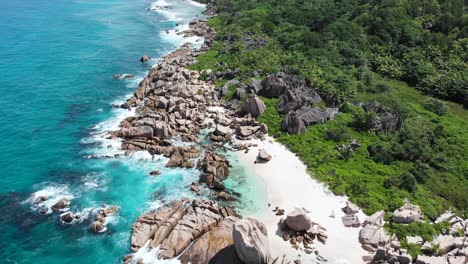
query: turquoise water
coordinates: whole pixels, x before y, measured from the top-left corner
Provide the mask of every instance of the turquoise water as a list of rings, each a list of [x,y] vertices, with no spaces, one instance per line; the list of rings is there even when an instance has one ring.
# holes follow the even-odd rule
[[[131,226],[140,213],[158,206],[165,200],[191,196],[187,186],[198,179],[198,171],[183,169],[164,169],[165,158],[153,161],[144,152],[130,157],[106,158],[89,158],[93,156],[120,154],[118,142],[105,139],[102,134],[105,130],[116,129],[120,119],[132,113],[126,110],[112,108],[112,104],[121,102],[130,95],[151,65],[138,62],[139,57],[145,53],[157,59],[186,41],[172,33],[166,34],[166,30],[173,30],[178,22],[181,26],[202,13],[203,6],[179,0],[160,1],[155,4],[144,0],[70,1],[50,0],[16,1],[2,1],[0,12],[0,105],[0,226],[2,230],[0,237],[0,259],[5,263],[119,263],[129,251]],[[254,212],[258,206],[256,202],[263,195],[254,187],[258,183],[245,168],[236,166],[228,184],[243,194],[240,207],[244,212]],[[84,221],[67,226],[59,221],[59,214],[40,215],[30,202],[39,195],[50,196],[49,205],[63,197],[71,199],[70,211],[82,213]],[[98,235],[90,234],[89,225],[93,219],[87,217],[91,209],[107,205],[120,207],[119,214],[109,219],[106,231]],[[136,75],[136,79],[114,80],[112,75],[127,73]],[[174,8],[161,11],[147,10],[148,8],[169,4]],[[148,172],[156,169],[164,171],[160,177],[149,177]]]

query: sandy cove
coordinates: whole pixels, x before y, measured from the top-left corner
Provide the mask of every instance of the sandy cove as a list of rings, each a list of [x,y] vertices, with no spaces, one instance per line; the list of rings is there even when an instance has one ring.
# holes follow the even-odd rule
[[[278,232],[278,221],[282,218],[271,211],[277,206],[285,210],[286,214],[294,208],[304,208],[310,211],[311,220],[326,228],[328,237],[326,244],[316,243],[314,245],[322,256],[329,260],[329,263],[363,263],[362,256],[369,254],[362,249],[358,239],[360,228],[348,228],[343,225],[341,218],[344,214],[341,208],[345,207],[347,197],[334,195],[325,185],[312,178],[306,171],[306,167],[298,157],[281,144],[276,142],[270,136],[263,140],[252,140],[248,143],[258,144],[258,147],[250,147],[249,153],[236,152],[242,163],[251,168],[266,184],[270,206],[266,213],[256,216],[266,224],[268,230],[271,252],[286,254],[294,258],[301,254],[301,260],[316,260],[315,254],[308,255],[303,252],[294,249],[278,235],[273,235]],[[272,157],[272,161],[265,163],[253,163],[256,159],[260,149],[265,149]],[[366,216],[361,211],[357,214],[360,220],[364,220]],[[336,218],[329,217],[333,209]],[[246,143],[244,140],[238,143]]]

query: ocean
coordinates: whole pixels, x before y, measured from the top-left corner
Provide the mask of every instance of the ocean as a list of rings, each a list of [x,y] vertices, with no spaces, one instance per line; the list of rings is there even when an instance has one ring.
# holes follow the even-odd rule
[[[203,6],[190,1],[170,0],[154,2],[139,0],[78,0],[72,1],[50,0],[16,1],[2,1],[0,12],[0,105],[0,226],[2,231],[0,235],[1,263],[121,263],[125,254],[130,253],[130,240],[132,224],[141,213],[157,207],[166,201],[184,197],[195,198],[188,188],[192,181],[198,181],[199,172],[193,169],[165,169],[166,158],[160,157],[152,160],[149,154],[143,152],[127,157],[119,149],[120,141],[107,139],[103,132],[117,130],[120,119],[132,115],[132,111],[113,107],[129,98],[150,67],[161,57],[189,40],[197,44],[196,39],[185,39],[175,33],[176,28],[182,30],[190,20],[202,15]],[[251,214],[266,206],[266,194],[262,183],[252,172],[237,161],[234,154],[228,154],[234,166],[226,185],[242,194],[238,207],[241,213]],[[49,207],[62,198],[71,200],[70,211],[82,214],[82,219],[71,225],[60,222],[60,213],[40,214],[34,204],[35,198],[46,195],[50,198],[45,204]],[[105,231],[99,234],[90,233],[89,225],[94,220],[91,211],[104,206],[119,206],[119,212],[108,219]],[[114,74],[133,74],[135,79],[113,79]],[[148,63],[140,63],[139,59],[144,53],[154,58]],[[162,175],[153,178],[148,175],[151,170],[162,170]]]

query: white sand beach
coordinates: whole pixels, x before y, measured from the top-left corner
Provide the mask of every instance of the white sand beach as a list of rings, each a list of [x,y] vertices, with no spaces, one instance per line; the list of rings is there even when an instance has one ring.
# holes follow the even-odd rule
[[[272,211],[276,206],[288,212],[297,207],[309,210],[311,219],[327,229],[328,239],[325,245],[315,241],[314,247],[318,250],[320,255],[328,259],[328,263],[363,263],[362,257],[368,253],[362,249],[358,240],[359,228],[348,228],[343,225],[341,218],[344,214],[341,209],[346,205],[347,197],[334,195],[325,185],[312,178],[306,171],[306,167],[297,156],[280,143],[274,142],[273,138],[267,137],[264,141],[256,140],[248,141],[259,145],[256,147],[251,147],[249,153],[237,152],[240,160],[252,168],[255,173],[264,180],[268,193],[268,200],[271,205],[268,212],[255,216],[264,222],[267,226],[270,243],[270,249],[273,256],[278,256],[282,254],[286,254],[297,260],[298,254],[303,263],[313,263],[317,260],[315,254],[308,255],[301,251],[293,249],[289,243],[276,234],[278,230],[277,224],[281,217],[275,215]],[[258,152],[263,148],[272,156],[272,160],[267,163],[254,163]],[[357,215],[362,222],[366,216],[360,211]],[[329,217],[333,209],[336,218]]]

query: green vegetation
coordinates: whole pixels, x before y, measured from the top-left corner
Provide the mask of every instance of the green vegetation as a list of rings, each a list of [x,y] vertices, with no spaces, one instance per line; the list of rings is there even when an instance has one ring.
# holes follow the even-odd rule
[[[403,241],[406,243],[406,236],[420,236],[426,241],[432,241],[433,237],[449,229],[450,225],[448,222],[444,222],[436,224],[430,224],[422,222],[414,222],[410,224],[401,224],[391,223],[384,226],[389,230],[390,230],[395,234]]]
[[[420,206],[426,217],[433,219],[450,206],[459,213],[468,213],[468,115],[462,104],[468,105],[467,80],[468,21],[463,0],[311,0],[265,0],[218,0],[215,6],[220,14],[208,23],[218,32],[216,42],[209,52],[199,57],[200,63],[191,67],[195,69],[211,69],[215,71],[240,68],[239,80],[248,81],[256,70],[262,77],[286,67],[290,72],[302,76],[321,95],[327,106],[339,107],[341,114],[327,123],[310,127],[302,135],[289,135],[281,130],[283,116],[276,111],[277,99],[262,98],[268,107],[258,121],[268,124],[270,134],[298,155],[316,178],[327,183],[333,192],[347,195],[368,214],[382,209],[390,212],[401,206],[405,197]],[[374,132],[371,125],[375,117],[375,113],[366,113],[356,103],[375,101],[400,113],[404,120],[402,130],[387,134]],[[430,235],[439,232],[440,228],[426,224],[390,227],[391,231],[402,236],[406,234]],[[356,139],[362,145],[351,153],[339,152],[336,145],[349,144],[350,139]],[[265,39],[268,44],[246,49],[244,37]],[[420,249],[408,246],[414,253]]]

